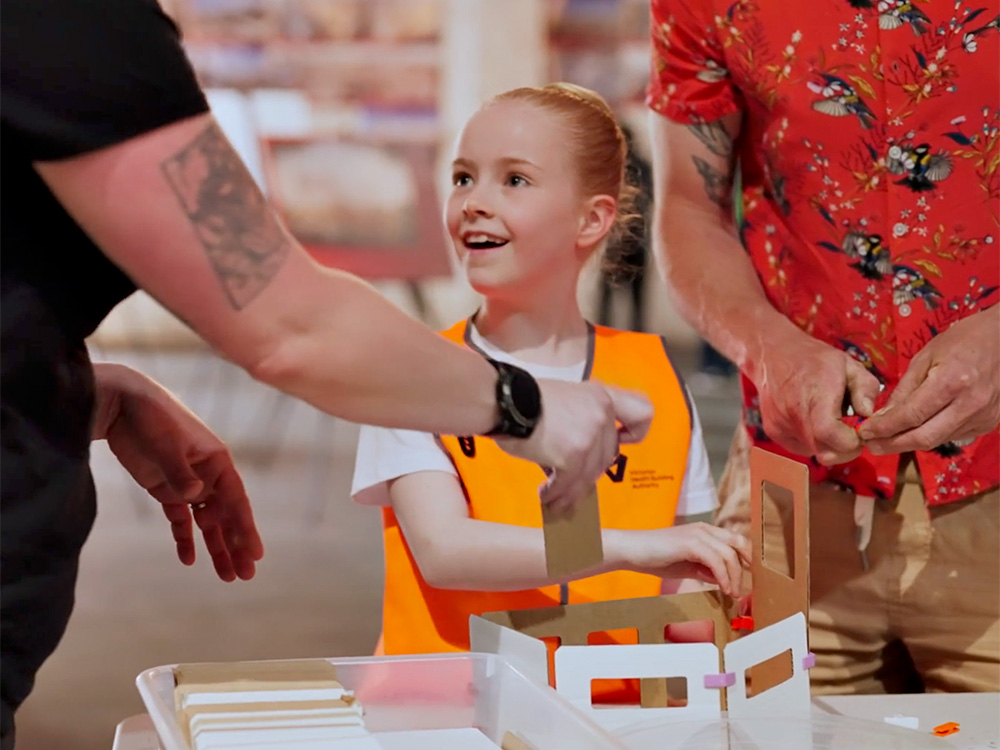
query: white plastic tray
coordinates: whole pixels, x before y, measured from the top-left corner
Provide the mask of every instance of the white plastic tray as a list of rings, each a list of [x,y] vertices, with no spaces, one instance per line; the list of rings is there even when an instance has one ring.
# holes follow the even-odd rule
[[[365,710],[365,725],[377,740],[381,734],[392,744],[399,741],[399,732],[413,733],[413,749],[421,746],[421,732],[449,730],[475,729],[497,747],[508,730],[537,750],[625,750],[622,743],[573,708],[567,701],[548,687],[531,682],[498,655],[465,653],[401,657],[328,658],[336,667],[340,683],[355,692]],[[163,750],[191,750],[174,715],[174,664],[147,669],[136,678],[137,687],[159,736]]]

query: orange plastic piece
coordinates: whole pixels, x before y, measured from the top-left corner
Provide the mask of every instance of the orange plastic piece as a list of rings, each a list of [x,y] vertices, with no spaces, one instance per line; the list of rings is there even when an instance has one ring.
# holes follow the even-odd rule
[[[937,736],[942,737],[957,733],[960,729],[960,725],[956,722],[948,722],[937,726],[933,730],[933,734]]]
[[[740,617],[733,618],[731,622],[731,626],[733,630],[748,630],[752,631],[754,628],[754,624],[753,617],[749,616],[738,616]]]

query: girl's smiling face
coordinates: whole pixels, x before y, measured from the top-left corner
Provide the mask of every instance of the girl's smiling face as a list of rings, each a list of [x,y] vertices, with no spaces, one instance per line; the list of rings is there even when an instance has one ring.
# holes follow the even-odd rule
[[[573,275],[574,280],[591,248],[580,247],[586,207],[578,188],[579,181],[568,140],[571,135],[558,115],[522,101],[497,101],[480,110],[470,119],[459,139],[452,171],[452,190],[445,209],[445,223],[471,286],[485,296],[514,292],[520,294],[532,287],[546,287],[547,277]]]

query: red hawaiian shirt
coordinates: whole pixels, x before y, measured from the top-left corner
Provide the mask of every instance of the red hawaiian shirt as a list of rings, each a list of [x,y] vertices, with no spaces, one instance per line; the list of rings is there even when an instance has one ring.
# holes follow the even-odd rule
[[[917,351],[957,320],[995,304],[1000,296],[1000,218],[1000,43],[999,0],[815,0],[807,4],[766,0],[653,0],[651,30],[653,58],[647,104],[666,117],[685,124],[710,122],[737,111],[745,113],[738,149],[742,174],[742,212],[737,212],[738,231],[772,304],[806,332],[853,355],[884,383],[886,398]],[[948,443],[916,456],[929,504],[942,504],[1000,485],[1000,434],[995,431],[967,444]],[[894,493],[899,457],[865,454],[852,463],[828,469],[812,463],[813,481],[837,482],[867,496],[887,497]],[[744,418],[756,444],[783,453],[763,432],[755,387],[744,378]]]

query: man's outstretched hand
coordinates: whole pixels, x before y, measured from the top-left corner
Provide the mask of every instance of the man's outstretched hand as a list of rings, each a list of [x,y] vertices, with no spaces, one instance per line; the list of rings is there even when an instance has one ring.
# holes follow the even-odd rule
[[[544,467],[549,477],[540,489],[541,502],[557,510],[566,510],[590,493],[594,483],[617,458],[620,442],[629,443],[641,441],[647,433],[653,417],[653,405],[644,395],[604,385],[594,381],[579,383],[543,379],[538,381],[542,399],[542,417],[533,434],[527,439],[505,438],[496,440],[499,446],[512,455],[530,460]]]
[[[243,484],[226,446],[210,429],[160,385],[140,373],[119,364],[95,364],[97,388],[97,407],[92,439],[107,439],[110,448],[128,473],[159,502],[170,524],[179,559],[186,565],[192,565],[196,558],[193,523],[200,529],[218,576],[224,581],[248,580],[254,576],[257,562],[263,555],[263,547]]]

